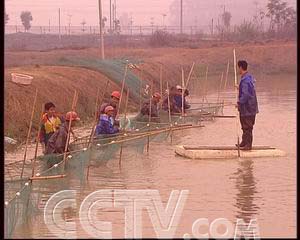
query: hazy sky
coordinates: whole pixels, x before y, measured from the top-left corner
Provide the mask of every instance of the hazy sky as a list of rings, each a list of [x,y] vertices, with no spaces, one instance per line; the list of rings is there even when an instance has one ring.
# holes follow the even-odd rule
[[[61,8],[61,25],[67,25],[69,20],[69,15],[71,15],[71,24],[79,26],[83,19],[86,21],[87,25],[98,25],[98,0],[5,0],[5,7],[6,11],[9,15],[10,19],[8,23],[10,25],[21,24],[20,19],[20,15],[21,11],[28,10],[32,12],[33,19],[32,26],[48,25],[50,19],[51,25],[58,25],[58,8]],[[162,25],[162,14],[166,13],[165,23],[168,24],[169,5],[175,0],[117,0],[117,17],[126,12],[133,15],[133,25],[150,25],[151,17],[154,17],[154,24]],[[203,20],[203,24],[208,24],[211,18],[218,15],[220,13],[221,5],[225,4],[227,9],[232,12],[232,22],[237,22],[244,18],[250,18],[253,14],[255,10],[254,3],[255,0],[197,0],[203,2],[203,8],[199,10],[199,15],[208,19]],[[109,9],[109,0],[102,0],[103,4],[103,14],[108,17]],[[268,0],[256,0],[260,6],[265,6]],[[292,6],[296,6],[296,0],[285,0]]]

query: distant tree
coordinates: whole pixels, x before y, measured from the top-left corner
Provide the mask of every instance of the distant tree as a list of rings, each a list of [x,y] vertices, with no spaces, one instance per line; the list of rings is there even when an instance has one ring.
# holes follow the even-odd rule
[[[222,20],[224,27],[228,30],[230,26],[231,21],[231,17],[232,17],[231,13],[227,11],[225,11],[222,15]]]
[[[121,27],[120,20],[116,19],[114,22],[115,30],[115,34],[119,35],[121,32]]]
[[[268,11],[266,15],[269,19],[270,17],[270,22],[269,31],[275,31],[278,33],[286,32],[287,28],[293,29],[296,25],[296,13],[295,9],[292,8],[287,6],[287,2],[283,2],[280,0],[269,0],[268,4],[267,5],[267,9]]]
[[[102,26],[104,29],[107,21],[107,17],[103,17],[102,20]]]
[[[7,24],[9,20],[9,16],[5,11],[5,24]]]
[[[31,23],[30,23],[33,19],[33,18],[30,11],[22,11],[22,12],[20,16],[22,23],[24,27],[26,33],[31,27]]]
[[[257,31],[254,24],[250,21],[244,21],[243,23],[238,26],[237,25],[236,33],[238,37],[238,40],[242,41],[243,40],[250,40],[255,39],[255,38],[257,35]]]
[[[83,21],[81,22],[82,28],[82,32],[86,31],[85,30],[85,26],[86,22],[83,18]]]
[[[169,46],[172,42],[173,40],[171,34],[166,31],[160,30],[156,30],[153,35],[150,37],[150,41],[149,42],[152,47],[158,47]]]

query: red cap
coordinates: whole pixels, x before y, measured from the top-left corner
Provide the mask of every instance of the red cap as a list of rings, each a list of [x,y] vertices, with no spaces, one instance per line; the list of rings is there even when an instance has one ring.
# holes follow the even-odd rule
[[[159,99],[161,99],[161,95],[158,93],[156,93],[152,96]]]
[[[107,106],[104,111],[106,113],[108,113],[110,111],[114,111],[114,108],[111,106]]]
[[[111,97],[116,97],[114,98],[120,99],[120,95],[121,95],[119,91],[113,91],[111,95]]]
[[[81,119],[79,118],[77,113],[73,111],[69,111],[71,112],[67,112],[66,115],[66,120],[68,121],[72,120],[73,121],[78,121]]]

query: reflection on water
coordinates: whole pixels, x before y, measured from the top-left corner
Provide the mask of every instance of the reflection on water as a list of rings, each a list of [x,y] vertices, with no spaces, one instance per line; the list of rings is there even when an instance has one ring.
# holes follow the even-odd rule
[[[257,193],[256,188],[256,180],[254,176],[253,169],[253,165],[254,163],[252,159],[244,159],[239,161],[237,170],[234,174],[236,181],[236,188],[238,191],[236,195],[236,203],[235,205],[238,209],[236,217],[238,219],[243,219],[245,223],[249,223],[253,219],[254,219],[256,214],[259,210],[259,207],[256,205],[255,200],[257,198],[256,193]]]

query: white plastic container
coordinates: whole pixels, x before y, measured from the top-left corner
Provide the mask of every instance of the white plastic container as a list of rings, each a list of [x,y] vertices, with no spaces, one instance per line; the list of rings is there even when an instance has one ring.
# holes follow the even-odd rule
[[[12,78],[12,82],[19,84],[26,85],[30,85],[32,81],[33,77],[28,75],[16,73],[11,73]]]

